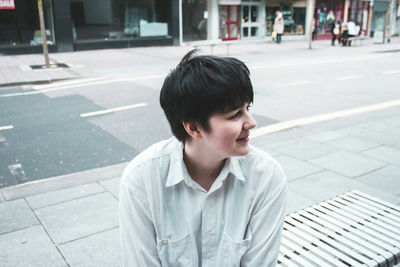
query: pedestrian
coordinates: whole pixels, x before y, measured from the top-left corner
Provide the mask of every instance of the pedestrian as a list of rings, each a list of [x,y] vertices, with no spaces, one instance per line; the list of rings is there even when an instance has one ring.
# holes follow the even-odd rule
[[[279,164],[266,153],[248,144],[250,130],[255,127],[256,123],[249,110],[253,100],[253,91],[247,66],[237,59],[228,57],[204,56],[196,55],[196,50],[192,50],[183,58],[179,64],[165,79],[160,94],[160,103],[170,124],[174,137],[155,144],[141,153],[130,162],[123,173],[120,186],[120,231],[122,250],[123,266],[192,266],[222,266],[226,267],[245,266],[276,266],[279,250],[287,192],[287,188],[285,176]]]
[[[316,24],[315,26],[316,22],[315,17],[313,17],[312,20],[312,30],[311,28],[312,34],[312,40],[315,40],[316,38]]]
[[[276,11],[276,16],[274,22],[274,33],[275,31],[277,35],[276,40],[276,41],[278,44],[281,43],[281,39],[284,31],[284,22],[283,15],[280,11]]]
[[[331,28],[331,32],[332,36],[331,45],[334,46],[335,44],[336,38],[338,41],[339,46],[340,44],[339,36],[340,34],[340,22],[335,20],[332,24]]]

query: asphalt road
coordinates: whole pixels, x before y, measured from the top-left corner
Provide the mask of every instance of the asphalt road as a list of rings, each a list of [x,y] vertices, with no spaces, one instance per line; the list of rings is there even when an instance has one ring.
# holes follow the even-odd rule
[[[12,129],[0,132],[0,188],[26,182],[110,165],[128,161],[141,151],[153,143],[171,136],[169,127],[158,102],[158,95],[164,77],[168,70],[178,63],[181,55],[172,55],[162,61],[139,68],[132,68],[122,70],[114,60],[110,59],[110,64],[103,68],[104,77],[100,77],[96,80],[84,80],[71,83],[4,88],[0,89],[0,126],[12,125]],[[333,47],[329,49],[313,51],[284,49],[263,53],[238,53],[237,57],[247,63],[250,68],[255,94],[255,101],[252,109],[259,127],[279,122],[350,109],[400,99],[400,51],[394,51],[375,53],[364,49],[344,49]],[[129,75],[105,78],[109,73],[122,73],[126,71]]]

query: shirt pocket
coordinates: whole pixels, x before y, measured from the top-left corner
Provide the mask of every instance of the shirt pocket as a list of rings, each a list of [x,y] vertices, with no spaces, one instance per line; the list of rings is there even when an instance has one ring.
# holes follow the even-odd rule
[[[238,241],[233,239],[225,232],[224,232],[221,240],[220,247],[218,254],[217,267],[239,267],[241,260],[243,256],[250,247],[251,243],[251,235],[246,239]]]
[[[193,243],[194,239],[191,234],[188,234],[183,237],[175,240],[172,240],[167,238],[161,239],[157,239],[157,247],[159,256],[163,267],[186,267],[190,266],[197,267],[197,253],[194,252],[196,248]]]

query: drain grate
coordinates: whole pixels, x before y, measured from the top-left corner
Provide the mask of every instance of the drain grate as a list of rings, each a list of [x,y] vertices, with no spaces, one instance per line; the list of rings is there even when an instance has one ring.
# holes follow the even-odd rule
[[[67,64],[63,63],[58,63],[56,64],[50,64],[50,67],[47,68],[46,65],[30,65],[30,67],[32,70],[39,69],[46,69],[63,68],[69,68],[69,67]]]

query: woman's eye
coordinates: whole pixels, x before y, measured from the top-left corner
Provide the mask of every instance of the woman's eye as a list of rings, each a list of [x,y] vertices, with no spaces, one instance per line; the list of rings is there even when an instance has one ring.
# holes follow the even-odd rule
[[[231,119],[235,119],[240,117],[241,113],[241,111],[238,112],[231,117]]]

